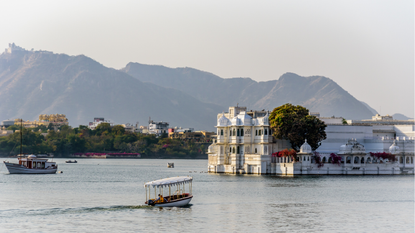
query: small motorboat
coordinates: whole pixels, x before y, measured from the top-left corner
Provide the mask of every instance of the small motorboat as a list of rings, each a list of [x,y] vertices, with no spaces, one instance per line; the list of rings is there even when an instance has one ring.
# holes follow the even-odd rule
[[[145,204],[153,206],[162,207],[181,207],[189,204],[193,197],[192,192],[192,177],[184,176],[179,177],[174,177],[157,180],[150,182],[145,183],[144,186],[146,189],[146,200]],[[168,188],[168,194],[166,197],[163,192],[167,192],[167,186]],[[186,184],[188,184],[188,192],[185,191]],[[152,198],[152,193],[154,194],[154,198]],[[166,190],[163,189],[166,188]]]
[[[77,161],[75,160],[71,161],[73,160],[68,160],[64,162],[67,163],[77,163]]]
[[[167,168],[174,168],[174,163],[167,163]]]

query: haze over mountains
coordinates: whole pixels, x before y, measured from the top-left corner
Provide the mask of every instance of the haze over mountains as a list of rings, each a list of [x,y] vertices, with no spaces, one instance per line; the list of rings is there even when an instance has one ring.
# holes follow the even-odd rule
[[[121,70],[110,69],[83,55],[71,56],[42,51],[28,51],[20,49],[15,49],[11,52],[5,52],[0,55],[0,120],[19,118],[26,120],[38,119],[39,114],[50,114],[57,113],[66,114],[71,126],[85,125],[96,117],[103,117],[119,124],[140,122],[140,125],[146,125],[149,117],[157,121],[167,121],[172,126],[193,127],[197,129],[213,130],[216,123],[216,114],[227,110],[228,106],[246,106],[251,110],[271,109],[286,103],[299,104],[308,108],[313,112],[320,112],[322,116],[341,116],[347,119],[369,119],[373,114],[369,109],[330,79],[320,76],[302,77],[292,73],[283,74],[279,79],[266,82],[257,82],[248,78],[240,78],[224,79],[209,73],[190,68],[170,68],[159,66],[130,63]]]

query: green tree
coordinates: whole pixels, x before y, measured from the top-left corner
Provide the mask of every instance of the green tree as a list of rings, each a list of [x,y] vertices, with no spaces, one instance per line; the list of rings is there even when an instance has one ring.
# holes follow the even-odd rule
[[[314,151],[320,146],[322,140],[326,139],[326,135],[325,130],[326,126],[323,121],[319,120],[317,117],[309,115],[307,109],[299,105],[295,106],[291,104],[286,104],[281,106],[274,109],[271,114],[269,118],[270,126],[273,131],[273,136],[278,139],[285,139],[289,140],[293,148],[298,152],[305,139]]]

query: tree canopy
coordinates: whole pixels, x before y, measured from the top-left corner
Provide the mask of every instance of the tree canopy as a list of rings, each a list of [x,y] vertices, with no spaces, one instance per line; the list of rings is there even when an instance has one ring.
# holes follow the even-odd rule
[[[322,140],[326,139],[326,135],[325,130],[326,126],[324,122],[320,120],[316,117],[308,114],[309,113],[308,109],[299,105],[295,106],[288,103],[274,109],[270,115],[269,119],[270,123],[270,126],[273,131],[273,136],[278,139],[285,139],[289,140],[293,148],[298,151],[306,139],[312,150],[316,150],[321,144]]]
[[[81,125],[75,128],[65,125],[61,126],[58,132],[53,130],[48,131],[45,126],[27,129],[23,128],[22,148],[24,153],[52,153],[56,156],[66,156],[73,153],[86,152],[116,152],[139,153],[146,157],[157,156],[173,156],[177,157],[188,156],[193,157],[206,152],[208,141],[200,141],[173,139],[168,138],[166,133],[157,138],[156,135],[136,133],[126,131],[124,127],[120,125],[111,126],[107,123],[102,123],[94,130],[90,129],[86,126]],[[18,154],[20,150],[20,133],[16,132],[6,137],[0,137],[0,153],[11,154]],[[10,128],[20,130],[20,126]]]

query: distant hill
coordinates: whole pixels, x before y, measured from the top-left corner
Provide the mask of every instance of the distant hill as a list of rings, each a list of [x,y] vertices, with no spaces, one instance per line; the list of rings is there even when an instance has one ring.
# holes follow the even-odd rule
[[[121,70],[141,81],[179,90],[192,96],[203,102],[219,104],[226,110],[228,106],[235,106],[237,103],[240,106],[246,106],[250,109],[265,109],[270,110],[283,104],[288,103],[305,106],[312,112],[320,112],[320,116],[339,116],[349,119],[371,119],[373,114],[370,109],[351,95],[332,80],[328,78],[320,76],[302,77],[293,73],[285,73],[279,79],[265,82],[257,82],[249,78],[238,78],[224,79],[210,73],[201,71],[191,68],[168,68],[163,66],[151,65],[147,65],[136,63],[130,63]]]
[[[178,90],[167,88],[149,83],[144,83],[123,72],[105,67],[99,63],[83,55],[75,56],[70,56],[63,54],[56,54],[49,52],[16,50],[11,53],[6,52],[0,55],[0,120],[19,118],[26,120],[36,120],[40,114],[52,114],[57,113],[66,114],[72,126],[85,125],[96,117],[103,117],[120,124],[125,123],[133,123],[140,121],[141,125],[146,125],[149,117],[157,121],[167,121],[173,126],[193,127],[197,129],[204,129],[213,130],[216,123],[215,115],[223,110],[220,106],[203,102]]]
[[[398,120],[409,120],[414,118],[410,118],[402,114],[398,113],[392,115],[393,119]]]

